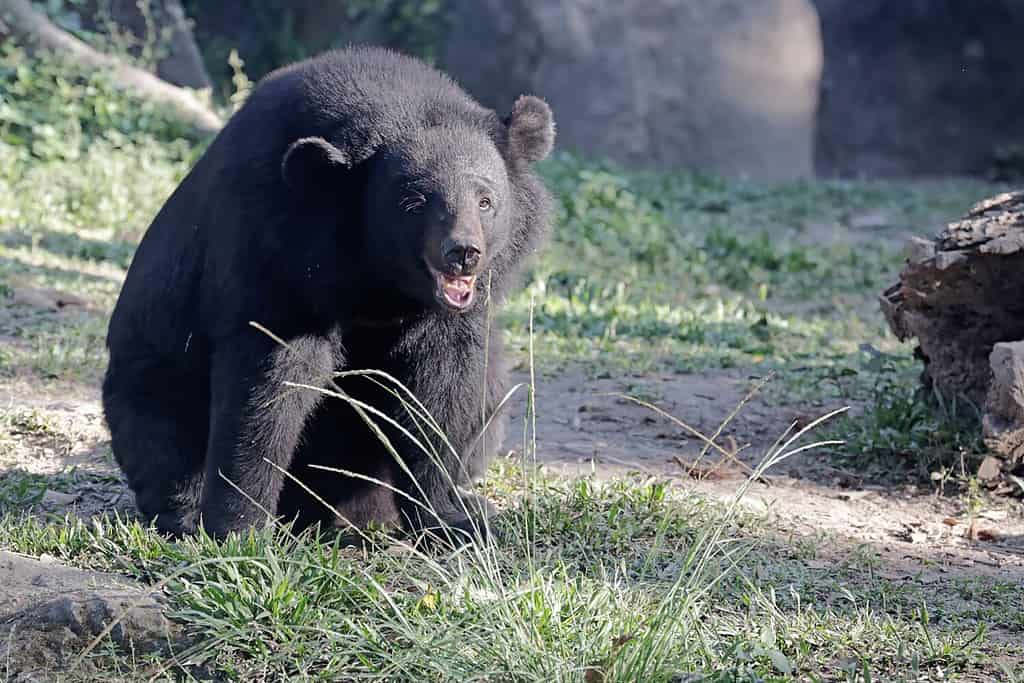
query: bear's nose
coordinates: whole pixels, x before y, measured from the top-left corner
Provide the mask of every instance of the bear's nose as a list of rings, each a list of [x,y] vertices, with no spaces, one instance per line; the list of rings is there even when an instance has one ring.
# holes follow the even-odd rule
[[[481,251],[475,244],[460,242],[447,238],[442,246],[443,257],[446,265],[460,275],[472,273],[479,264]]]

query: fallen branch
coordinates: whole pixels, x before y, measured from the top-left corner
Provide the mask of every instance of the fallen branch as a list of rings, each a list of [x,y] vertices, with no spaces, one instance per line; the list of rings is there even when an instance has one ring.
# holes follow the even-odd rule
[[[0,34],[18,36],[27,47],[40,49],[64,56],[90,69],[109,72],[115,87],[160,104],[168,106],[177,118],[201,134],[213,134],[221,128],[222,122],[219,116],[211,110],[191,91],[174,86],[146,71],[130,65],[114,57],[101,53],[57,26],[42,13],[33,8],[28,0],[0,0]]]

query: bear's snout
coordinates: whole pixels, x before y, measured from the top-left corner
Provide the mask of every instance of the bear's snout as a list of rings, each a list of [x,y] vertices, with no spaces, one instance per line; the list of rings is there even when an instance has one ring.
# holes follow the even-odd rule
[[[451,275],[468,275],[473,274],[480,263],[482,252],[481,248],[475,242],[445,238],[442,244],[442,255],[446,269]]]

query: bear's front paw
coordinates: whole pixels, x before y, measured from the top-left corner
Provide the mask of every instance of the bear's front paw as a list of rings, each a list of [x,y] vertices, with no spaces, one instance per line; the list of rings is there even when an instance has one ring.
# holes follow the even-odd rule
[[[486,497],[460,489],[441,504],[435,502],[433,513],[419,509],[410,523],[411,531],[428,540],[441,541],[450,546],[458,547],[471,543],[484,543],[492,537],[490,522],[497,514],[497,510]]]
[[[195,533],[197,529],[197,513],[183,515],[179,512],[174,510],[164,510],[152,517],[152,522],[158,532],[173,539],[175,539]]]
[[[232,532],[242,533],[250,529],[261,528],[265,525],[273,522],[272,518],[255,506],[247,505],[239,509],[221,505],[216,506],[204,506],[202,514],[202,527],[206,534],[215,539],[222,540]]]

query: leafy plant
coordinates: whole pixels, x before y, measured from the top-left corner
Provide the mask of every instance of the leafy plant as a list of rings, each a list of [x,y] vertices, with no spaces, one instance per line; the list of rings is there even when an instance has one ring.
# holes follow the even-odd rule
[[[981,438],[979,411],[975,407],[962,401],[944,399],[938,393],[926,393],[920,386],[904,359],[875,351],[861,369],[873,382],[868,401],[860,414],[846,416],[830,428],[829,435],[845,439],[847,443],[839,453],[841,459],[860,469],[871,467],[897,473],[914,469],[922,476],[931,477],[933,472],[956,465],[976,465],[985,451]]]
[[[190,139],[192,132],[152,102],[133,97],[115,88],[106,73],[83,70],[72,61],[54,57],[42,59],[27,56],[23,50],[8,41],[0,45],[0,140],[10,146],[11,151],[19,155],[29,154],[39,160],[77,160],[95,140],[102,140],[116,147],[128,145],[140,136],[166,142]]]

